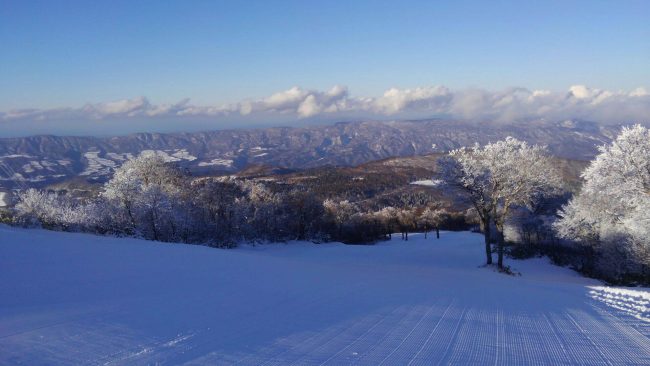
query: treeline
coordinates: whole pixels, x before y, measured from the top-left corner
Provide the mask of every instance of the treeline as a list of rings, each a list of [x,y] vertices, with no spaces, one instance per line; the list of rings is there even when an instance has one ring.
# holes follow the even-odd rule
[[[403,194],[402,201],[406,203],[401,207],[386,207],[376,210],[370,210],[352,202],[320,197],[301,185],[290,185],[227,177],[215,178],[195,178],[176,166],[155,155],[142,155],[123,164],[103,187],[101,193],[95,199],[80,201],[68,195],[32,189],[19,193],[19,201],[14,210],[14,222],[27,226],[40,226],[51,229],[137,237],[158,241],[196,243],[219,247],[232,247],[243,241],[253,242],[299,240],[328,241],[336,240],[351,243],[367,243],[386,238],[394,232],[403,232],[406,240],[408,232],[434,229],[447,224],[458,226],[464,223],[462,215],[448,213],[431,199],[418,194]]]

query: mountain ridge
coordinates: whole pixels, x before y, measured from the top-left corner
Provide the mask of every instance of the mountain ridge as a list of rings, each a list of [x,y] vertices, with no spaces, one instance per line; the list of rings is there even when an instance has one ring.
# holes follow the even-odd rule
[[[43,135],[0,139],[0,187],[11,188],[18,186],[41,186],[77,176],[95,180],[104,180],[126,160],[141,153],[159,155],[169,161],[173,161],[197,174],[234,173],[256,163],[290,169],[310,168],[328,165],[339,166],[351,166],[385,158],[440,153],[462,146],[470,146],[476,143],[484,144],[511,136],[533,143],[547,145],[551,153],[559,157],[582,160],[589,160],[596,154],[598,146],[608,142],[618,131],[618,126],[604,126],[582,121],[567,121],[552,123],[540,121],[514,124],[479,123],[435,119],[412,121],[377,121],[341,122],[330,125],[299,127],[277,127],[170,133],[140,133],[108,137]]]

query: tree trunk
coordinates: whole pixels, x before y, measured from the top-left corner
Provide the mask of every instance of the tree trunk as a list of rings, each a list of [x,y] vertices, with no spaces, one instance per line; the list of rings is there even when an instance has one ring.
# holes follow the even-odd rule
[[[427,235],[428,231],[426,229],[424,233],[424,238],[427,239]]]
[[[436,238],[438,239],[440,238],[440,234],[439,227],[436,227]]]
[[[487,264],[489,265],[493,263],[492,258],[492,251],[490,241],[491,232],[490,221],[486,220],[487,222],[483,221],[484,231],[484,235],[485,245]]]
[[[504,252],[505,240],[503,232],[503,227],[499,225],[497,225],[497,232],[498,254],[498,267],[503,270],[503,260]]]
[[[156,213],[155,209],[153,210],[152,211],[150,216],[151,218],[151,226],[152,230],[153,238],[154,241],[158,241],[158,235],[156,225],[156,220],[157,222],[155,211]]]
[[[136,230],[136,224],[135,219],[132,212],[131,206],[129,203],[125,202],[125,206],[127,211],[128,217],[129,217],[132,229],[132,234],[135,234]]]

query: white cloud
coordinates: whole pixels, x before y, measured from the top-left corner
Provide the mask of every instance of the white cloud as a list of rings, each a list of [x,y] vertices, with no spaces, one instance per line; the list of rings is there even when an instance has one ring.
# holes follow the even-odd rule
[[[298,87],[294,87],[289,90],[278,92],[263,100],[262,104],[267,108],[273,110],[284,111],[294,109],[310,94],[303,90]]]
[[[113,115],[123,115],[134,116],[144,112],[148,109],[152,107],[146,97],[139,97],[134,99],[126,99],[104,103],[88,104],[81,109],[85,112],[101,118]]]
[[[348,92],[346,87],[338,85],[326,92],[310,90],[305,90],[298,87],[294,87],[288,90],[276,93],[258,102],[254,103],[253,111],[262,112],[275,112],[295,114],[300,118],[306,118],[315,116],[321,113],[331,113],[341,111],[346,109],[346,101],[348,97]]]
[[[316,100],[315,95],[308,95],[300,104],[297,110],[298,116],[303,117],[301,118],[306,118],[317,115],[322,111],[321,107]]]
[[[183,110],[188,106],[190,99],[186,98],[176,103],[170,104],[164,104],[157,106],[149,106],[145,112],[146,115],[151,116],[155,116],[173,114],[177,113]]]
[[[576,98],[581,99],[585,99],[590,98],[593,94],[595,92],[583,85],[574,85],[569,88],[569,91],[570,95]]]
[[[386,91],[382,97],[375,99],[372,103],[374,110],[380,113],[393,114],[409,110],[419,110],[444,111],[452,97],[451,92],[445,87],[438,86],[434,87],[424,87],[412,89],[402,89],[392,88]]]
[[[583,119],[603,123],[650,122],[650,94],[643,86],[629,92],[621,91],[614,92],[577,85],[571,86],[567,92],[553,92],[546,90],[531,90],[524,88],[514,88],[498,91],[479,89],[452,90],[443,86],[420,87],[407,89],[391,88],[378,97],[365,97],[351,96],[346,86],[338,85],[327,91],[309,90],[297,87],[275,93],[265,98],[223,105],[201,106],[194,105],[187,99],[171,104],[152,105],[146,97],[127,99],[104,103],[88,104],[80,108],[67,108],[43,110],[31,109],[0,112],[0,122],[10,123],[14,121],[113,120],[145,119],[154,121],[159,119],[184,121],[188,117],[213,121],[222,119],[235,120],[244,125],[248,121],[297,121],[314,119],[327,120],[357,119],[446,116],[459,119],[483,121],[508,122],[542,119],[559,121],[569,119]]]
[[[643,87],[639,87],[629,93],[629,96],[636,97],[648,96],[649,95],[648,91],[644,88]]]

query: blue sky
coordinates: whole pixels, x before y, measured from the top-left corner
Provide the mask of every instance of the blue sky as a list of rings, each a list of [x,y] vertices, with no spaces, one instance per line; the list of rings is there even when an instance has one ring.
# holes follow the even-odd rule
[[[503,1],[414,1],[176,1],[3,1],[0,10],[0,81],[0,109],[68,106],[144,95],[158,102],[172,102],[189,96],[196,103],[232,102],[245,98],[261,97],[296,85],[307,88],[325,89],[337,84],[347,85],[355,95],[378,95],[389,87],[412,87],[424,85],[444,85],[455,88],[474,87],[493,89],[516,86],[557,90],[577,84],[616,90],[650,85],[650,1],[545,1],[541,2]]]
[[[650,86],[650,1],[401,1],[58,1],[0,0],[0,111],[29,108],[45,109],[80,106],[143,96],[155,104],[174,103],[187,97],[196,105],[214,105],[260,99],[295,86],[308,90],[326,91],[335,85],[344,85],[353,97],[378,97],[391,88],[403,89],[443,85],[455,90],[471,89],[500,90],[515,87],[565,92],[573,84],[614,91]]]

